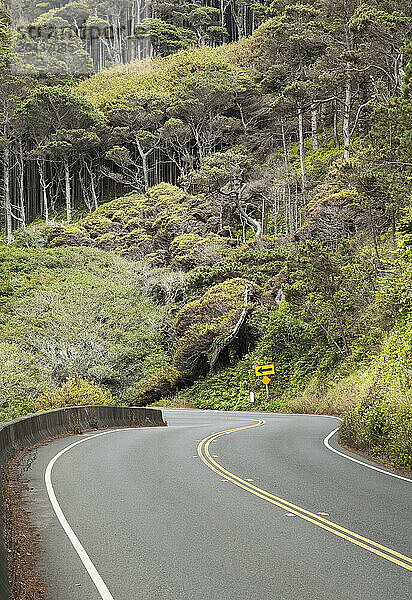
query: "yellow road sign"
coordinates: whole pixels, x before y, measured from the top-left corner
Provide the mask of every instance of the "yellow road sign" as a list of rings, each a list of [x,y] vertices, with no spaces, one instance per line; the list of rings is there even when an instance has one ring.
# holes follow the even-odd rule
[[[269,375],[273,375],[275,373],[274,364],[268,364],[270,365],[255,366],[255,373],[257,377],[261,377]]]
[[[270,383],[271,379],[265,375],[262,380],[262,382],[266,385],[268,385]]]

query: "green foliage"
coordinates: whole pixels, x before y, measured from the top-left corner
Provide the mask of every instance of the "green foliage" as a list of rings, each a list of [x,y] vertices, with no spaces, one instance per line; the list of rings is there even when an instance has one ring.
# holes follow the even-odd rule
[[[189,29],[177,26],[155,18],[146,18],[135,28],[135,34],[138,39],[149,39],[158,55],[165,56],[179,50],[187,48],[195,44],[195,33]]]
[[[190,195],[178,188],[169,184],[161,184],[150,189],[146,195],[133,193],[104,204],[74,225],[59,225],[51,229],[48,236],[49,247],[72,246],[95,246],[103,250],[113,250],[118,254],[138,260],[144,259],[155,266],[172,265],[186,270],[198,265],[211,263],[220,257],[227,245],[225,240],[208,232],[214,225],[213,213],[210,205],[204,198]]]
[[[412,98],[412,41],[408,39],[405,50],[409,60],[405,70],[404,81],[403,90],[402,88],[403,93],[406,98]]]
[[[39,76],[46,76],[52,73],[69,75],[88,74],[93,73],[93,61],[83,45],[81,40],[65,21],[56,19],[34,23],[33,26],[48,31],[48,35],[42,35],[34,39],[25,27],[13,32],[12,43],[14,68],[21,74]]]
[[[7,421],[29,413],[35,412],[35,399],[53,386],[52,379],[49,370],[42,360],[34,354],[26,351],[16,344],[0,340],[0,421]]]
[[[232,367],[225,368],[214,376],[200,377],[191,387],[179,392],[178,399],[181,404],[189,403],[200,409],[211,409],[228,411],[237,410],[264,410],[278,412],[287,406],[282,400],[272,399],[267,401],[264,386],[256,386],[256,378],[250,360],[245,360]],[[250,400],[250,392],[253,388],[255,390],[256,404],[252,407]]]
[[[211,233],[204,236],[193,233],[189,233],[175,237],[170,247],[171,261],[172,267],[188,271],[201,265],[212,265],[221,259],[223,255],[227,253],[229,243],[226,239]]]
[[[391,329],[379,357],[375,378],[368,392],[346,416],[342,431],[343,439],[373,455],[383,457],[397,467],[412,468],[412,283],[412,263],[406,249],[402,252],[398,265],[398,277],[383,287],[377,298],[377,306],[383,316],[385,325]]]
[[[93,383],[78,377],[70,378],[60,387],[45,393],[36,399],[35,406],[36,413],[48,410],[73,406],[102,405],[115,405],[115,400],[109,391],[103,390]]]
[[[27,378],[41,363],[43,375],[39,379],[39,386],[47,387],[52,382],[59,384],[69,378],[79,376],[112,391],[119,399],[127,401],[128,389],[147,373],[148,357],[155,355],[161,361],[167,355],[162,345],[163,309],[141,296],[141,290],[146,283],[145,273],[136,265],[118,257],[93,249],[64,248],[54,249],[23,249],[2,247],[0,251],[0,341],[18,349],[28,366]],[[8,365],[4,354],[1,358],[1,372]],[[5,405],[13,404],[9,392]],[[17,361],[17,373],[23,369]],[[22,383],[22,390],[26,389],[28,384]],[[30,393],[31,399],[36,392]]]
[[[47,247],[52,230],[52,226],[42,223],[38,223],[34,222],[28,227],[23,229],[23,228],[18,229],[14,234],[14,241],[13,243],[14,247],[25,248],[42,248]]]
[[[227,279],[238,278],[244,278],[263,287],[268,283],[270,279],[281,271],[287,258],[293,250],[293,244],[281,241],[278,245],[274,239],[264,238],[265,245],[269,248],[262,251],[257,250],[254,243],[241,246],[230,252],[227,256],[213,265],[199,266],[188,273],[187,280],[189,294],[196,296],[204,292],[212,285],[223,282]]]
[[[221,346],[238,321],[244,309],[252,306],[253,302],[257,300],[260,294],[260,289],[252,283],[238,278],[227,280],[210,288],[200,299],[188,303],[178,312],[175,323],[175,331],[177,340],[174,360],[177,367],[189,380],[197,375],[207,372],[210,367],[210,361],[214,350]],[[248,289],[248,306],[244,307],[245,289]],[[239,337],[234,342],[239,345]]]
[[[156,58],[152,60],[136,62],[126,66],[117,67],[111,70],[113,75],[108,81],[106,74],[102,73],[79,84],[79,89],[97,108],[108,109],[124,102],[130,97],[148,100],[152,99],[163,100],[169,102],[177,101],[186,95],[182,93],[194,79],[195,75],[199,80],[208,81],[209,77],[218,74],[219,80],[226,83],[226,88],[234,90],[246,77],[248,71],[233,64],[224,48],[212,48],[205,46],[197,49],[182,51],[164,58]]]
[[[377,382],[370,388],[368,396],[346,415],[341,431],[342,440],[358,448],[366,451],[370,454],[387,460],[395,466],[401,468],[412,468],[412,416],[411,403],[400,401],[388,401]]]
[[[144,379],[135,386],[130,392],[128,403],[132,405],[140,405],[151,404],[173,393],[182,385],[183,381],[181,373],[172,365],[167,365],[162,367],[157,367],[155,372]]]
[[[328,144],[320,146],[317,150],[313,150],[310,138],[305,143],[305,160],[308,177],[312,185],[322,183],[328,171],[335,161],[340,155],[333,140],[329,141]],[[301,174],[301,169],[299,153],[299,145],[295,143],[291,147],[289,151],[289,156],[291,164],[296,170],[297,173]]]
[[[4,207],[7,241],[11,244],[14,226],[25,218],[21,203],[47,209],[54,219],[63,199],[71,221],[71,200],[82,201],[89,213],[74,223],[31,227],[17,232],[13,249],[0,249],[0,337],[4,417],[32,410],[39,395],[51,407],[73,387],[81,400],[110,392],[129,404],[151,402],[177,392],[179,397],[206,408],[249,409],[249,390],[255,390],[259,409],[346,413],[344,433],[353,443],[400,466],[410,465],[412,264],[410,198],[412,140],[411,131],[411,76],[410,13],[407,4],[303,3],[232,1],[219,9],[204,0],[154,0],[152,16],[112,44],[98,55],[99,66],[137,54],[130,51],[133,37],[151,41],[159,57],[112,68],[70,87],[52,76],[34,84],[26,78],[22,84],[10,75],[1,82],[2,94],[0,151],[5,193]],[[64,3],[51,0],[31,7],[27,0],[15,0],[37,25],[58,27],[49,38],[48,49],[62,48],[61,31],[87,19],[85,26],[109,30],[114,16],[100,4],[89,17],[90,0]],[[276,365],[268,402],[252,371],[255,364],[271,362]],[[249,39],[216,48],[226,36],[244,37],[252,15],[270,17]],[[32,64],[38,68],[71,70],[68,60],[56,61],[48,53]],[[0,31],[0,65],[7,66],[10,57],[8,32],[2,17]],[[77,41],[69,40],[74,66],[85,58]],[[119,23],[131,6],[131,0],[119,3]],[[45,43],[32,40],[25,50],[30,56]],[[91,212],[103,196],[110,201]],[[30,187],[30,194],[21,194],[20,184]],[[11,193],[8,199],[7,172],[11,177]]]
[[[67,225],[69,226],[60,225],[53,227],[49,227],[47,239],[47,246],[53,248],[53,247],[70,246],[91,246],[92,243],[85,229],[78,225]]]

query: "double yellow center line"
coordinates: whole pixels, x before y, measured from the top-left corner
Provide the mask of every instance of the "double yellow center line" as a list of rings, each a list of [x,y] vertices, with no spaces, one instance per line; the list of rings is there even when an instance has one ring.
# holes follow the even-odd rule
[[[328,520],[321,516],[311,512],[288,501],[274,495],[256,486],[232,473],[216,462],[211,455],[209,450],[210,444],[223,435],[229,435],[238,431],[254,428],[265,424],[265,420],[257,420],[253,424],[223,431],[212,434],[200,441],[197,448],[198,455],[205,465],[218,474],[244,490],[309,522],[325,530],[393,563],[412,572],[412,559],[398,552],[373,541]]]

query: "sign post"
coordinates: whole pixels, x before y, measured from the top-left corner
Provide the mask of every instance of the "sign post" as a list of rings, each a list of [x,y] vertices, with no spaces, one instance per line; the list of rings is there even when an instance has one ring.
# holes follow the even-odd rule
[[[271,380],[268,375],[272,375],[275,373],[274,364],[265,365],[255,366],[255,373],[257,377],[262,377],[262,382],[265,386],[267,399],[269,399],[269,384]]]

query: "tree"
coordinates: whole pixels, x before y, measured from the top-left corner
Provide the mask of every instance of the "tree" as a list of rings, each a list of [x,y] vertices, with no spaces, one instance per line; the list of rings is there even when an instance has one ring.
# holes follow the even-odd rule
[[[220,202],[225,201],[235,205],[240,218],[244,220],[252,230],[259,250],[264,248],[262,237],[262,223],[251,214],[244,206],[244,202],[253,199],[253,189],[249,185],[251,180],[250,176],[253,168],[253,159],[244,147],[235,147],[225,152],[212,154],[206,158],[200,169],[189,174],[188,181],[198,192],[215,194]]]
[[[146,99],[130,98],[126,102],[109,112],[108,116],[111,122],[115,127],[112,138],[130,145],[132,152],[127,154],[123,150],[121,159],[118,148],[115,152],[111,151],[109,155],[112,160],[117,156],[125,166],[134,168],[136,173],[135,179],[135,189],[143,188],[147,192],[151,184],[151,159],[161,143],[161,131],[165,118],[165,105],[163,101],[154,99]],[[139,170],[141,170],[141,177],[144,186],[139,185]],[[130,180],[131,173],[127,173]]]
[[[187,28],[177,26],[155,18],[147,18],[135,27],[135,38],[142,40],[150,40],[155,52],[161,56],[165,56],[179,50],[187,48],[195,44],[196,40],[194,32]]]

